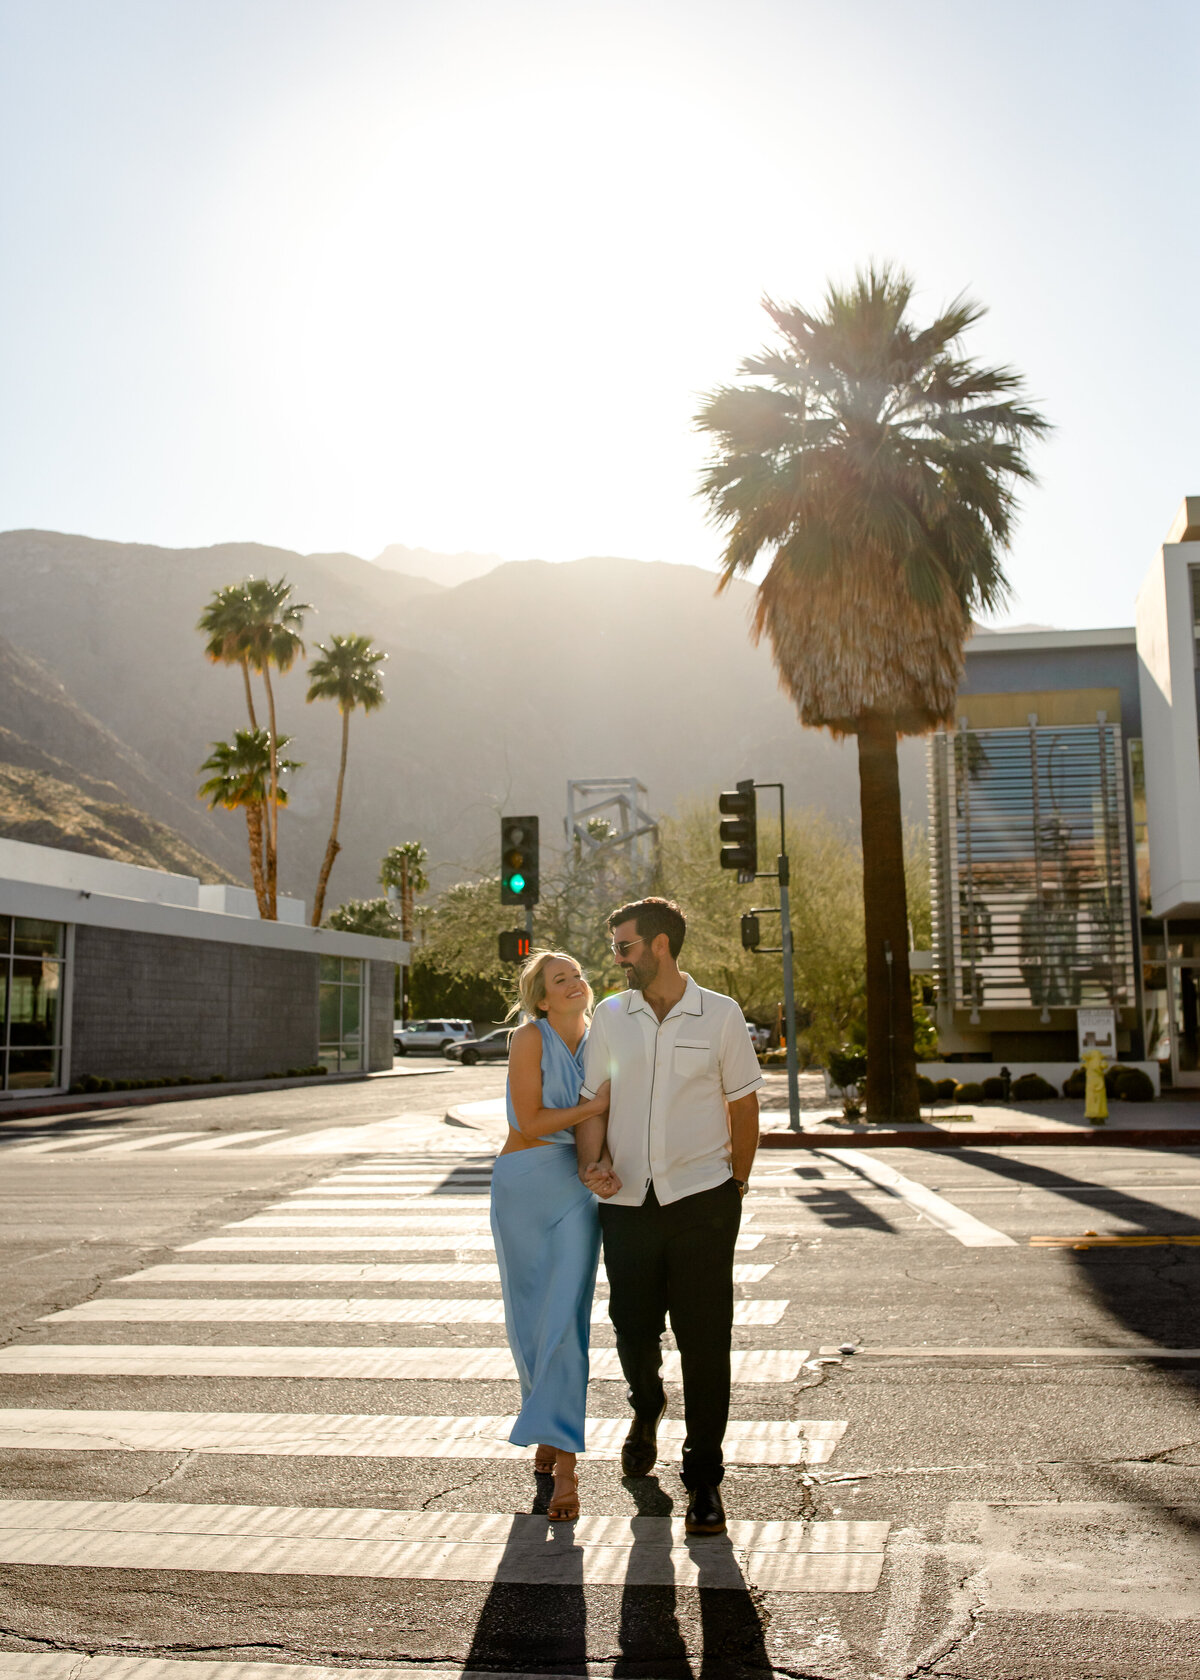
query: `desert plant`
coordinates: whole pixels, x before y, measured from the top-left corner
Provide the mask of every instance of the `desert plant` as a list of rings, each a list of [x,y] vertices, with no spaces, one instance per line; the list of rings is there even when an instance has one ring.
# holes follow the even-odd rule
[[[1116,1083],[1116,1095],[1122,1100],[1137,1103],[1154,1101],[1155,1097],[1153,1080],[1143,1069],[1130,1066],[1119,1067]]]
[[[936,1081],[936,1090],[938,1098],[944,1100],[952,1100],[955,1095],[958,1083],[955,1079],[947,1077]]]
[[[329,876],[341,845],[338,838],[348,751],[350,715],[357,708],[368,714],[384,704],[382,674],[378,668],[387,657],[385,652],[373,648],[369,637],[361,634],[332,635],[328,644],[316,644],[319,657],[310,662],[307,701],[331,699],[336,702],[342,718],[340,758],[330,834],[316,886],[311,923],[314,928],[320,926]]]
[[[989,1100],[1003,1100],[1005,1095],[1005,1081],[998,1076],[988,1076],[982,1082],[983,1096]]]
[[[1017,1077],[1012,1084],[1012,1098],[1017,1101],[1044,1101],[1057,1098],[1058,1094],[1057,1088],[1037,1073],[1029,1072]]]
[[[934,1081],[926,1076],[918,1074],[917,1082],[918,1100],[924,1106],[930,1106],[937,1100],[937,1086]]]
[[[846,1045],[837,1050],[830,1052],[828,1058],[829,1073],[835,1084],[844,1092],[853,1086],[858,1086],[865,1078],[867,1071],[867,1058],[856,1046]]]
[[[956,1101],[962,1103],[979,1103],[985,1100],[985,1093],[983,1085],[976,1081],[968,1081],[956,1085],[954,1095]]]
[[[1086,1075],[1084,1070],[1080,1065],[1064,1081],[1062,1089],[1064,1096],[1070,1098],[1079,1098],[1085,1094],[1086,1084]]]

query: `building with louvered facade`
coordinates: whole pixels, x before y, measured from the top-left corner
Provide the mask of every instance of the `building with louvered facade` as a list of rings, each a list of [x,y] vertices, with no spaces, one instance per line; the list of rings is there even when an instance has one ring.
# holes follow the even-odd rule
[[[1187,498],[1142,587],[1134,627],[1080,631],[982,632],[970,640],[955,727],[935,734],[928,745],[935,930],[933,959],[938,1031],[942,1054],[957,1060],[1026,1066],[1076,1060],[1078,1010],[1113,1010],[1120,1059],[1156,1065],[1164,1084],[1200,1086],[1200,498]]]

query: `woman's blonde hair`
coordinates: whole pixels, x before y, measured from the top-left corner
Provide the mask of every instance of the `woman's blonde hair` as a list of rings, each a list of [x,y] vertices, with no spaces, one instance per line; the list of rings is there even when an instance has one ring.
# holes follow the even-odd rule
[[[541,950],[533,953],[522,968],[518,980],[518,996],[508,1015],[510,1019],[522,1011],[535,1018],[542,1014],[545,997],[544,969],[549,961],[562,960],[574,963],[582,970],[576,959],[568,953],[551,950]],[[587,993],[586,1014],[590,1016],[594,1002],[594,996],[585,974],[583,980]]]

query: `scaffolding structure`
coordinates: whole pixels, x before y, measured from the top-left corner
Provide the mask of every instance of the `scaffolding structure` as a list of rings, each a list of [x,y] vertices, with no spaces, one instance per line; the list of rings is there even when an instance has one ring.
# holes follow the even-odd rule
[[[658,826],[648,809],[647,789],[636,777],[572,779],[567,783],[567,813],[564,824],[567,841],[580,860],[597,860],[606,853],[625,863],[632,878],[650,881],[658,863]]]

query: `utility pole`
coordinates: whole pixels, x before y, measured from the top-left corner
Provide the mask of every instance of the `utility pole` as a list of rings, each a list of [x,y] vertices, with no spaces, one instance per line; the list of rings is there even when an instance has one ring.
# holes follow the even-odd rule
[[[737,869],[739,884],[751,884],[758,879],[775,879],[779,882],[780,905],[754,908],[742,918],[742,945],[760,954],[782,954],[783,966],[789,1129],[800,1132],[800,1116],[792,933],[789,896],[790,871],[786,848],[785,793],[783,783],[758,783],[748,780],[738,782],[736,792],[720,794],[719,805],[722,816],[731,819],[720,824],[721,867]],[[757,790],[777,789],[779,797],[780,845],[776,872],[757,870]],[[769,948],[759,946],[758,917],[765,914],[779,914],[781,927],[781,946]]]

